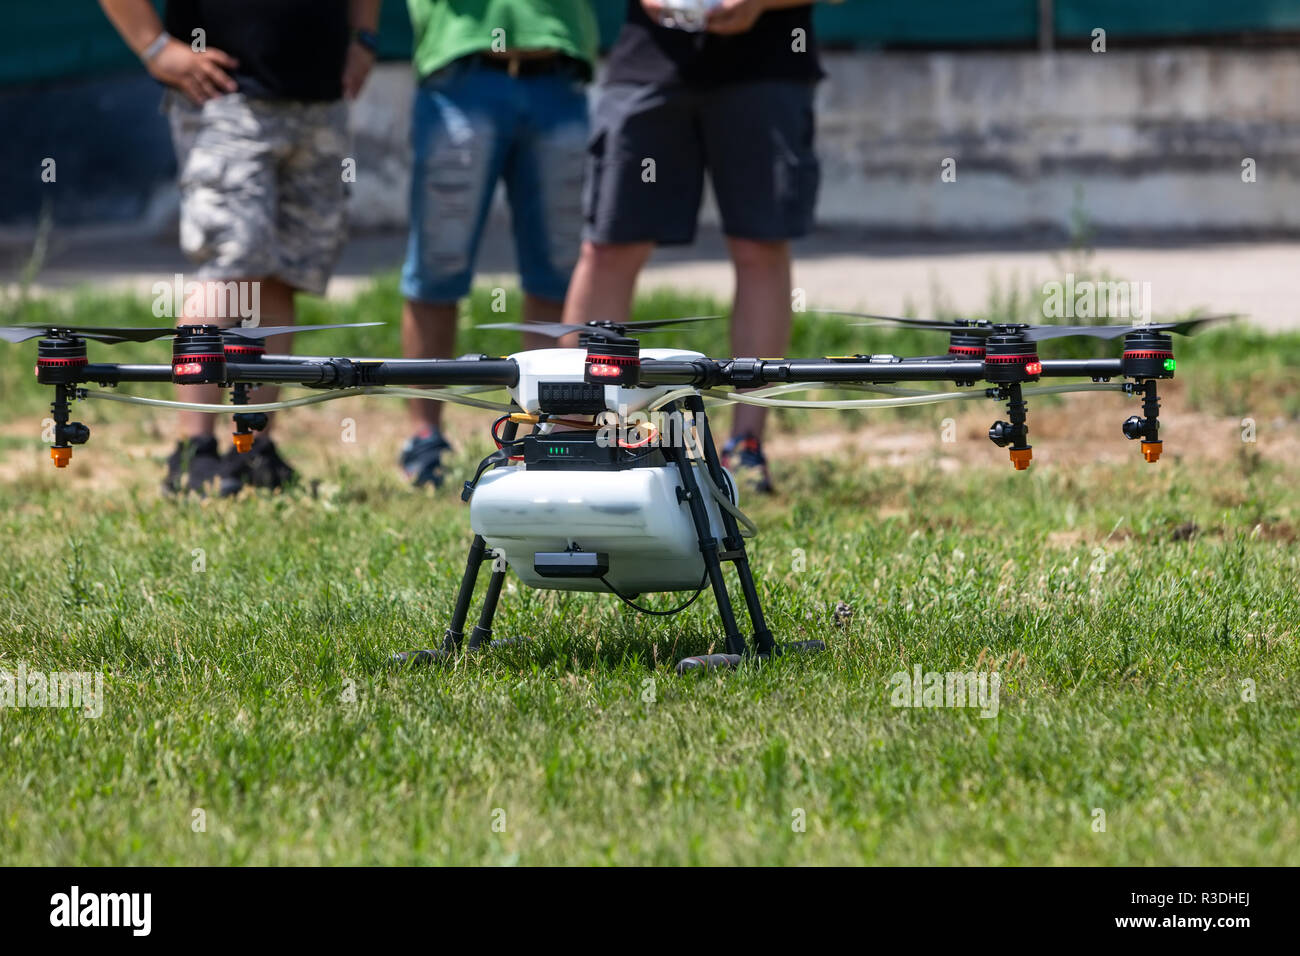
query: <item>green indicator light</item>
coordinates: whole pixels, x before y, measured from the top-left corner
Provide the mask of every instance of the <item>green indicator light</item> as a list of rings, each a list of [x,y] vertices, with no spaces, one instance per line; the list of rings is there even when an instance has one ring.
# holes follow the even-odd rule
[[[1176,362],[1174,358],[1168,358],[1164,360],[1164,369],[1167,371],[1174,371],[1176,367]]]

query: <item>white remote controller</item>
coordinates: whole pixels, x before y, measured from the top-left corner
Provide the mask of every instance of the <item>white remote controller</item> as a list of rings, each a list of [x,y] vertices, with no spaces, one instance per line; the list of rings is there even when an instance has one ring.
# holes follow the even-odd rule
[[[708,13],[720,4],[721,0],[668,0],[664,4],[660,24],[663,26],[688,32],[702,32],[705,28]]]

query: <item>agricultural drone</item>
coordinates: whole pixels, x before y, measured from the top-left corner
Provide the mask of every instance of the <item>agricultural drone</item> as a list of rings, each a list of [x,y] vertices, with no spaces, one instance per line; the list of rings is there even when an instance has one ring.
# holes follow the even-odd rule
[[[985,398],[1005,403],[1008,416],[988,429],[991,442],[1006,449],[1017,471],[1030,465],[1026,396],[1053,392],[1115,390],[1142,399],[1142,413],[1123,421],[1122,431],[1152,464],[1160,458],[1158,382],[1175,376],[1172,334],[1186,334],[1214,318],[1132,326],[1047,326],[968,320],[944,322],[838,313],[868,320],[865,324],[929,329],[949,335],[947,354],[919,357],[862,354],[816,358],[711,358],[693,350],[641,347],[639,336],[710,317],[570,324],[497,324],[559,339],[576,334],[578,347],[529,350],[503,357],[480,355],[431,360],[268,355],[264,340],[271,335],[345,326],[133,328],[22,326],[0,328],[0,337],[12,343],[37,338],[37,381],[54,388],[52,460],[61,468],[91,431],[70,417],[74,400],[107,399],[233,415],[235,447],[245,452],[272,410],[359,394],[382,394],[450,401],[497,412],[491,431],[496,448],[463,486],[474,534],[451,620],[439,647],[395,655],[406,662],[438,661],[492,646],[492,623],[508,569],[530,588],[605,592],[646,613],[676,614],[711,586],[724,632],[724,652],[686,658],[677,670],[736,666],[744,657],[823,649],[822,641],[778,643],[766,622],[745,545],[756,528],[740,509],[737,484],[718,458],[705,409],[737,402],[775,407],[870,408]],[[135,382],[219,385],[231,389],[233,405],[193,405],[96,390]],[[87,343],[140,342],[171,337],[172,360],[159,366],[90,363]],[[1124,340],[1118,358],[1039,359],[1037,342],[1068,335]],[[260,384],[286,384],[320,390],[316,394],[270,404],[249,404],[249,390]],[[747,646],[723,572],[725,562],[735,569],[751,627],[752,646]],[[789,399],[787,393],[813,389],[874,391],[887,397],[812,401]],[[634,603],[650,592],[694,592],[684,605],[663,612]],[[466,638],[465,627],[483,564],[492,568],[477,623]],[[943,392],[906,387],[903,383],[949,383],[957,389]],[[508,389],[509,403],[489,401],[483,393]],[[1051,386],[1034,384],[1045,378],[1089,380]]]

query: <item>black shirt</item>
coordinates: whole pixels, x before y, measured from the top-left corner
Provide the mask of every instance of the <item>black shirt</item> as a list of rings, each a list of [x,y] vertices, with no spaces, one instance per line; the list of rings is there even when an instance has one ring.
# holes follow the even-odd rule
[[[240,63],[232,73],[240,92],[252,97],[312,101],[336,100],[342,96],[341,78],[350,37],[347,0],[168,0],[164,18],[166,31],[187,45],[194,41],[193,29],[205,30],[205,44],[228,53]]]
[[[757,80],[784,79],[815,81],[822,77],[813,30],[811,4],[764,12],[747,33],[734,35],[695,33],[664,27],[652,21],[639,0],[627,0],[627,17],[608,59],[606,81],[667,85],[677,83],[702,87]]]

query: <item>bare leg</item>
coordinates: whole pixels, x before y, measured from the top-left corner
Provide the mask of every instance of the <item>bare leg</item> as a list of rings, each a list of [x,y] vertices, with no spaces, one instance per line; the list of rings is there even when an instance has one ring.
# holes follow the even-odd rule
[[[402,345],[404,358],[452,358],[455,347],[458,303],[431,303],[408,300],[404,304],[402,316]],[[443,402],[424,399],[411,399],[409,405],[412,426],[418,431],[428,428],[440,428]],[[524,300],[523,317],[525,321],[558,322],[562,317],[562,304],[527,295]],[[524,342],[527,349],[555,347],[555,339],[538,335],[525,335]]]
[[[609,319],[615,321],[626,320],[630,314],[637,277],[655,247],[651,242],[636,243],[601,244],[585,241],[573,274],[563,313],[565,323],[583,324],[591,320]]]
[[[259,323],[265,325],[295,325],[294,289],[279,280],[274,279],[238,280],[259,283]],[[198,412],[181,411],[178,415],[181,439],[204,437],[214,435],[217,416]],[[208,323],[228,327],[237,324],[237,317],[208,317],[204,315],[206,302],[219,300],[216,293],[209,295],[209,283],[203,283],[204,299],[186,309],[187,315],[177,323]],[[176,386],[177,399],[186,403],[217,404],[222,402],[222,389],[215,385]],[[292,335],[280,335],[266,340],[268,352],[289,353],[292,347]],[[279,389],[273,385],[250,391],[250,402],[270,402],[276,399]]]
[[[729,238],[728,243],[736,275],[736,284],[731,331],[731,347],[733,356],[767,358],[783,356],[788,348],[791,328],[791,261],[789,243]],[[761,438],[766,420],[766,409],[747,405],[736,405],[732,425],[732,435],[752,434]]]
[[[408,300],[403,305],[401,334],[403,355],[408,358],[451,358],[455,347],[458,304],[454,303],[432,303]],[[441,427],[442,402],[425,399],[411,399],[408,404],[412,425],[418,431]]]
[[[269,279],[262,282],[261,291],[261,325],[296,325],[295,289],[279,280]],[[267,352],[271,354],[291,354],[293,347],[293,334],[284,334],[271,337],[265,340]],[[249,391],[249,403],[269,403],[277,400],[280,393],[279,386],[267,385]],[[264,433],[271,431],[269,423]],[[269,418],[273,421],[274,415]]]

